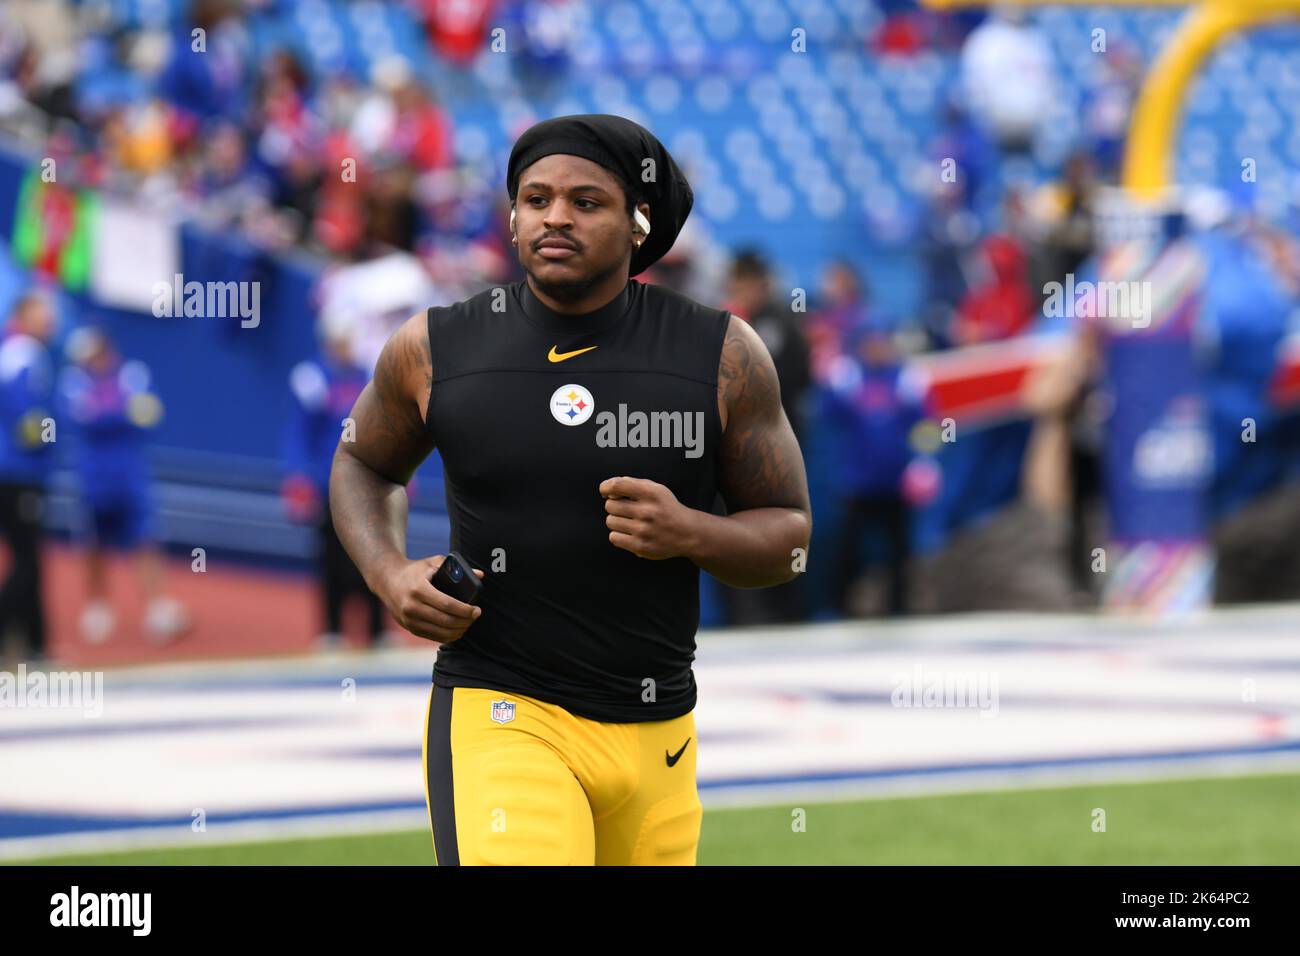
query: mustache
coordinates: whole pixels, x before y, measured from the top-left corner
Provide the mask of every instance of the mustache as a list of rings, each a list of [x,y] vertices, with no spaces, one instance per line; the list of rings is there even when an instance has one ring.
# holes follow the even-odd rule
[[[577,251],[583,251],[583,244],[571,236],[562,234],[548,234],[538,238],[530,245],[534,252],[538,251],[542,242],[553,239],[562,241],[572,246]]]

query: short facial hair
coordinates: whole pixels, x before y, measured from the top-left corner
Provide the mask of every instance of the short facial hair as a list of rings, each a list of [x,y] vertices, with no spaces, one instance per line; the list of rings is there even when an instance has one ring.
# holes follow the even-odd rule
[[[590,290],[626,267],[620,262],[616,262],[608,269],[586,276],[564,281],[555,281],[543,280],[525,266],[525,271],[531,280],[535,288],[557,302],[568,304],[580,301]]]

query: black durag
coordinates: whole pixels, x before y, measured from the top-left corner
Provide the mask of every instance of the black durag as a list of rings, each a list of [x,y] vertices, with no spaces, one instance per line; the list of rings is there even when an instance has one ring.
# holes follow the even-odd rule
[[[512,203],[517,199],[519,174],[537,160],[552,154],[576,155],[594,162],[619,175],[650,207],[650,234],[630,259],[629,277],[641,273],[670,250],[690,213],[693,203],[693,192],[683,173],[667,150],[654,135],[638,124],[621,116],[604,114],[559,116],[536,124],[522,134],[511,152],[507,173],[507,190]]]

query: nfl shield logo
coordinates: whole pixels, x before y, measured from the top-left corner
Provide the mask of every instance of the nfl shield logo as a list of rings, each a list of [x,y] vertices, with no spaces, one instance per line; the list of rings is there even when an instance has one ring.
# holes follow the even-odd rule
[[[513,720],[515,716],[515,703],[507,700],[491,701],[491,719],[496,722],[503,724]]]

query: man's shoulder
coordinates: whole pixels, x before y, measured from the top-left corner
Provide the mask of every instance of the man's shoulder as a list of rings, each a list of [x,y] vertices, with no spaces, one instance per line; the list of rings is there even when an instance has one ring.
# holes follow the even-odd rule
[[[725,358],[723,354],[729,331],[733,323],[739,321],[726,309],[702,303],[670,288],[651,284],[641,286],[646,315],[653,318],[654,323],[669,325],[672,337],[685,350],[709,357],[709,367],[701,372],[712,381]]]
[[[638,287],[648,309],[653,310],[653,314],[681,318],[691,321],[724,321],[723,317],[727,315],[726,310],[702,303],[666,286],[633,280]]]
[[[442,378],[456,373],[466,355],[476,354],[481,343],[510,336],[515,312],[520,299],[523,281],[491,285],[454,302],[430,306],[410,320],[410,344],[418,343],[424,354],[430,357],[434,370],[434,378]]]
[[[515,282],[493,284],[454,302],[429,306],[423,314],[438,322],[480,319],[485,315],[507,311],[510,303],[519,302],[521,289],[524,283],[520,280]]]

